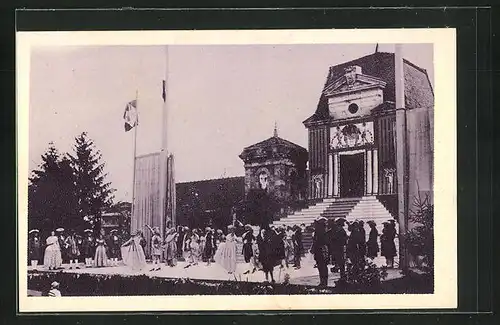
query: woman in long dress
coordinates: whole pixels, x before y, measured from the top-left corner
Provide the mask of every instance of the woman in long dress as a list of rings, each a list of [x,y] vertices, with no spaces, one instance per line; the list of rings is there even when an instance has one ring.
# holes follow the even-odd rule
[[[102,267],[107,266],[106,242],[105,234],[103,229],[101,229],[99,237],[95,240],[97,245],[94,260],[94,265],[97,267]]]
[[[236,269],[236,243],[239,239],[235,236],[235,227],[231,225],[228,228],[228,234],[225,239],[225,244],[224,242],[220,244],[217,251],[215,255],[215,261],[228,271],[228,274],[233,274]]]
[[[383,227],[382,234],[380,238],[381,246],[381,256],[384,256],[386,259],[386,263],[388,268],[394,268],[394,258],[397,254],[396,253],[396,247],[394,241],[396,232],[393,226],[388,222],[384,222]]]
[[[276,261],[275,246],[274,240],[275,234],[273,230],[261,229],[258,237],[257,238],[257,242],[259,254],[258,257],[259,261],[262,266],[262,269],[265,275],[266,282],[269,281],[269,275],[273,284],[275,281],[273,272]]]
[[[61,267],[62,263],[62,259],[61,252],[59,244],[59,238],[56,236],[54,231],[52,231],[50,236],[46,239],[47,248],[46,246],[44,257],[44,266],[48,267],[49,270],[57,269]]]
[[[122,259],[125,265],[126,265],[135,271],[140,271],[146,268],[146,260],[145,256],[144,251],[141,245],[142,235],[141,231],[137,231],[133,237],[132,237],[122,245],[121,251]]]
[[[164,246],[164,254],[167,267],[168,266],[172,267],[176,265],[177,247],[177,238],[178,234],[176,232],[175,228],[171,227],[172,226],[167,225],[167,227]]]
[[[375,222],[371,220],[367,222],[371,229],[369,234],[369,238],[367,244],[367,256],[372,259],[373,259],[377,256],[379,251],[378,240],[378,231],[377,231]]]

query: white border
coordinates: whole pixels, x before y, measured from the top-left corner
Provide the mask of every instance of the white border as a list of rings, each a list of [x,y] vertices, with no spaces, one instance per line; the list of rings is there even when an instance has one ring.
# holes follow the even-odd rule
[[[456,168],[456,33],[454,29],[402,29],[354,30],[300,30],[156,31],[48,32],[18,32],[16,36],[17,88],[18,207],[19,287],[19,312],[124,311],[240,310],[375,309],[439,308],[457,308],[457,303]],[[434,43],[435,99],[435,163],[435,293],[423,295],[339,295],[275,296],[165,296],[131,297],[63,297],[58,299],[42,297],[27,297],[27,214],[29,93],[30,51],[33,46],[95,45],[236,44],[353,44],[376,43]]]

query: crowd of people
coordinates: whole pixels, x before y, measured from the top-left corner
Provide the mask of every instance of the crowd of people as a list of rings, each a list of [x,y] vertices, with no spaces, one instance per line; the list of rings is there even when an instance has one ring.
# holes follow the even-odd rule
[[[80,269],[83,263],[85,267],[94,267],[117,266],[118,262],[121,258],[121,238],[117,235],[117,230],[112,230],[107,236],[102,228],[98,236],[94,236],[92,230],[86,229],[83,235],[78,234],[73,230],[67,234],[63,228],[58,228],[50,232],[44,243],[40,238],[40,231],[36,229],[29,231],[28,254],[29,261],[33,269],[38,269],[39,262],[42,261],[44,267],[50,270],[63,269],[62,264],[69,264],[69,268]]]
[[[395,221],[392,219],[383,223],[383,229],[380,238],[380,250],[379,247],[379,234],[374,221],[367,221],[370,231],[367,239],[363,220],[356,220],[349,223],[344,218],[332,219],[328,219],[323,217],[316,220],[314,224],[313,243],[310,252],[313,254],[319,274],[320,280],[320,286],[326,286],[328,283],[328,265],[332,266],[330,271],[339,273],[341,279],[345,279],[346,273],[346,261],[349,261],[354,268],[359,268],[364,267],[365,258],[375,259],[379,254],[384,257],[388,268],[394,268],[394,258],[397,252],[395,243],[396,233],[397,235]]]
[[[264,272],[266,281],[274,282],[274,268],[301,268],[301,260],[304,254],[303,233],[307,231],[305,224],[284,227],[278,226],[254,227],[237,223],[228,226],[226,231],[207,227],[203,230],[180,226],[176,228],[168,221],[163,237],[158,227],[145,226],[152,233],[149,247],[142,230],[137,230],[128,240],[123,241],[114,229],[107,236],[102,228],[97,237],[88,228],[82,237],[73,230],[67,236],[62,228],[55,229],[45,240],[45,249],[42,255],[43,244],[36,229],[30,231],[29,244],[29,258],[33,269],[37,269],[39,261],[43,258],[43,266],[50,270],[62,269],[62,263],[69,264],[69,268],[80,268],[83,262],[85,267],[96,267],[117,266],[120,260],[133,270],[142,271],[147,269],[145,249],[149,248],[152,265],[149,271],[159,271],[162,266],[175,267],[178,261],[185,261],[184,269],[203,263],[209,266],[216,262],[230,274],[235,274],[238,254],[242,254],[245,263],[243,274],[249,274],[259,270]],[[328,285],[328,265],[332,265],[330,271],[340,273],[341,278],[345,277],[347,260],[354,266],[361,265],[366,257],[373,259],[379,255],[385,256],[389,268],[394,267],[396,229],[394,220],[386,221],[380,237],[374,221],[367,221],[370,231],[367,238],[363,221],[346,222],[344,218],[334,219],[319,218],[313,223],[312,245],[310,251],[316,263],[320,278],[320,285]],[[239,252],[237,243],[241,243],[241,252]]]

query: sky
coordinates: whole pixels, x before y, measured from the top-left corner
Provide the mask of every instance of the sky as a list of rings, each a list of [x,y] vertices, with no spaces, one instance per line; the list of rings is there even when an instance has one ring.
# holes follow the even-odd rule
[[[168,137],[168,150],[175,155],[176,182],[182,182],[244,175],[243,163],[238,156],[245,147],[273,136],[274,126],[277,122],[279,136],[307,148],[307,132],[302,122],[314,112],[330,66],[349,61],[374,52],[375,44],[350,45],[334,44],[296,45],[189,45],[168,47],[168,66],[164,46],[134,46],[36,47],[31,54],[29,128],[29,167],[31,172],[41,164],[41,156],[52,141],[61,153],[71,152],[75,137],[85,131],[101,152],[108,179],[116,190],[115,201],[131,200],[133,172],[134,131],[124,132],[123,114],[126,104],[138,95],[139,125],[137,129],[137,155],[159,152],[161,145],[161,127],[163,104],[161,83],[168,71],[168,85],[167,108],[169,112]],[[434,77],[432,44],[404,44],[403,54],[406,59],[427,70],[432,84]],[[380,52],[394,52],[394,45],[382,44],[378,46]]]

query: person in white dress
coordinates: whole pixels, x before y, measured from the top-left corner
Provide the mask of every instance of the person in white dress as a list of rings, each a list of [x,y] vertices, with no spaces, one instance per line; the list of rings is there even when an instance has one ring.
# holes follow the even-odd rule
[[[231,225],[228,228],[228,233],[226,237],[225,243],[220,244],[217,251],[215,255],[215,261],[225,269],[227,270],[228,274],[233,274],[236,270],[236,253],[237,255],[236,246],[236,242],[241,240],[240,238],[236,237],[235,232],[235,227]]]

